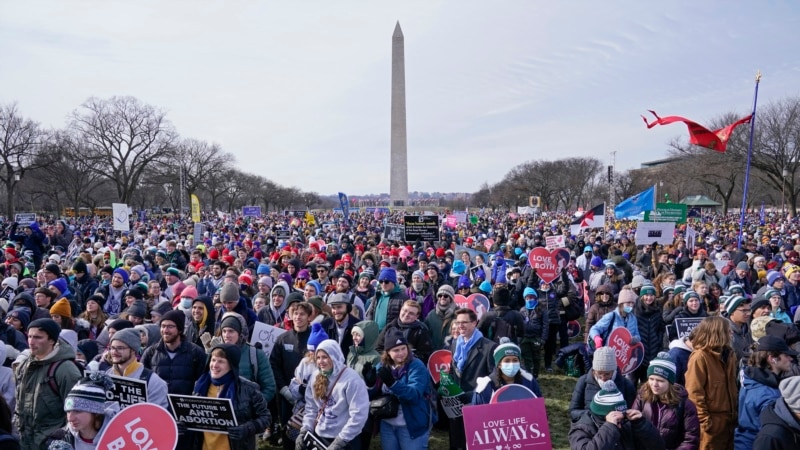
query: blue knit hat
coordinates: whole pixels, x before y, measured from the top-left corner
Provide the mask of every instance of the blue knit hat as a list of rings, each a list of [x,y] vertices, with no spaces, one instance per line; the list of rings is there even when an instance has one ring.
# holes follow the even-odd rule
[[[466,270],[466,266],[463,261],[459,260],[458,260],[453,263],[452,267],[452,271],[454,274],[463,275]]]
[[[395,269],[388,267],[384,267],[380,272],[378,279],[379,282],[385,281],[389,281],[393,283],[393,284],[397,284],[397,275]]]
[[[327,334],[323,329],[320,323],[316,322],[312,324],[311,334],[309,336],[307,343],[307,350],[311,351],[315,351],[319,345],[321,343],[329,338]]]
[[[482,282],[479,286],[479,290],[480,290],[485,293],[490,293],[492,289],[491,283],[487,280]]]
[[[256,272],[257,275],[269,275],[270,273],[270,269],[269,265],[263,263],[258,265]]]
[[[59,290],[59,292],[63,294],[64,293],[68,291],[66,279],[62,278],[57,278],[53,280],[47,285],[54,287]]]
[[[128,283],[129,279],[129,275],[127,271],[122,268],[118,268],[114,270],[112,275],[114,274],[118,274],[122,278],[124,283]]]
[[[470,287],[471,283],[471,282],[468,276],[464,275],[463,275],[458,279],[457,289],[468,288]]]

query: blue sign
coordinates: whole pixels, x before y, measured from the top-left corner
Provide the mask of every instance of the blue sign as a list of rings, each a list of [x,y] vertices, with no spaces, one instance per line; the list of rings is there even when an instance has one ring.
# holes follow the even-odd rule
[[[253,217],[260,218],[261,216],[261,207],[259,206],[244,206],[243,209],[243,216],[246,217]]]

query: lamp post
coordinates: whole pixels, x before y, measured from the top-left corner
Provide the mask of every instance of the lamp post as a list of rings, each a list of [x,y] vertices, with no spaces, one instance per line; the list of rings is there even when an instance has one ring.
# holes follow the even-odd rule
[[[787,169],[784,167],[782,170],[782,206],[781,211],[782,209],[782,215],[785,216],[785,182],[786,178],[789,174]]]

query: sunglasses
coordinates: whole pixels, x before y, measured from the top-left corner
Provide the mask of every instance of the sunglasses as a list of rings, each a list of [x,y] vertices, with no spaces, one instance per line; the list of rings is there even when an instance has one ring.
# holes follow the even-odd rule
[[[437,298],[449,298],[451,297],[447,294],[439,294],[438,293]]]

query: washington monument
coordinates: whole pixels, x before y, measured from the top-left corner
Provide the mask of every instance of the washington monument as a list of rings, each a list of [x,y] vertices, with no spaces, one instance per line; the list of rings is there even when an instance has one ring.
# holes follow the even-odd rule
[[[391,133],[390,150],[391,154],[390,165],[390,206],[395,207],[404,207],[408,205],[407,143],[406,120],[404,52],[404,37],[398,20],[392,38],[391,111]]]

